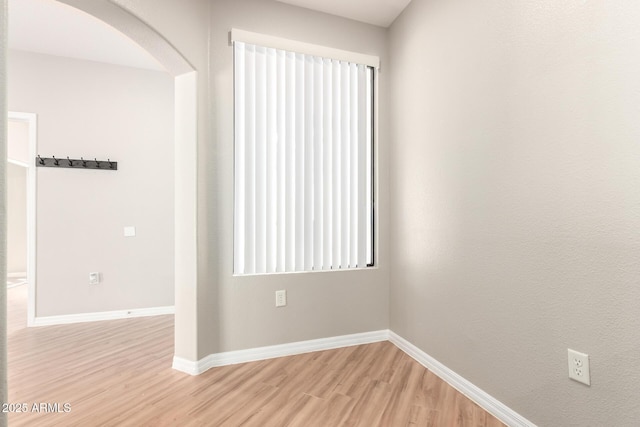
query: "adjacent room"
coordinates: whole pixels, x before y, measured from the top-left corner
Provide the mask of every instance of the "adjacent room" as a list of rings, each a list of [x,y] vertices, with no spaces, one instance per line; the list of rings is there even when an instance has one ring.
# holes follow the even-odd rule
[[[0,23],[9,40],[0,51],[4,124],[0,224],[3,228],[0,272],[8,281],[0,292],[7,345],[0,354],[4,419],[9,425],[538,426],[634,426],[640,418],[640,372],[632,361],[640,350],[639,272],[640,231],[640,81],[640,5],[629,2],[570,0],[560,2],[412,0],[0,0]]]

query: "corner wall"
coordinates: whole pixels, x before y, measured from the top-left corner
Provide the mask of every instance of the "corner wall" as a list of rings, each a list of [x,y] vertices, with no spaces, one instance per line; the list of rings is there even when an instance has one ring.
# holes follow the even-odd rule
[[[640,144],[640,58],[640,5],[633,2],[564,2],[414,0],[390,29],[391,80],[391,244],[390,329],[540,426],[636,425],[640,412],[635,396],[640,395],[640,373],[634,361],[640,349],[639,279],[640,275]],[[591,388],[567,379],[567,347],[591,354]]]

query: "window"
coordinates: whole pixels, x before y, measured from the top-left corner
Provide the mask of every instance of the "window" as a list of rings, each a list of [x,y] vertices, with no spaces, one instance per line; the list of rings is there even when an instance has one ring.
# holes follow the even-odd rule
[[[256,274],[360,268],[373,265],[374,221],[373,194],[373,66],[252,44],[234,40],[235,135],[234,274]]]

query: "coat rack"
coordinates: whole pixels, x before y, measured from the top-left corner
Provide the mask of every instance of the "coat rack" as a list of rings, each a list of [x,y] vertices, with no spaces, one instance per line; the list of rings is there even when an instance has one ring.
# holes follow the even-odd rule
[[[57,158],[54,156],[50,158],[47,157],[43,158],[38,155],[36,159],[36,167],[43,167],[65,168],[86,169],[113,170],[117,170],[117,162],[109,159],[105,161],[96,159],[92,160],[86,160],[81,157],[80,159],[70,159],[69,157],[63,158]]]

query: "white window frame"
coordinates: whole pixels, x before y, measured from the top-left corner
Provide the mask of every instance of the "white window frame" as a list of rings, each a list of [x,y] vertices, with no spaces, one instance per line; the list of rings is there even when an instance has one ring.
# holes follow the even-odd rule
[[[370,199],[370,207],[367,212],[370,216],[367,235],[367,246],[366,265],[332,267],[328,269],[300,268],[298,264],[274,271],[239,271],[238,265],[240,264],[244,267],[244,261],[237,263],[237,221],[236,212],[234,212],[234,275],[241,276],[259,274],[274,274],[331,271],[341,271],[372,267],[376,266],[376,243],[375,239],[377,227],[376,220],[376,205],[375,194],[376,182],[375,159],[377,135],[375,122],[376,114],[376,75],[380,65],[379,57],[375,56],[352,52],[255,33],[234,29],[230,33],[230,41],[232,45],[236,42],[312,56],[363,65],[372,69],[370,73],[370,100],[367,104],[367,109],[370,109],[370,129],[366,130],[370,133],[367,161],[371,163],[366,166],[370,171],[367,175],[370,181],[367,185],[367,192]],[[237,201],[237,189],[236,172],[234,169],[234,180],[236,188],[234,195]],[[234,205],[237,209],[237,204],[235,200]],[[238,153],[234,153],[235,159]],[[235,160],[237,169],[238,162]],[[253,266],[253,270],[257,268]]]

